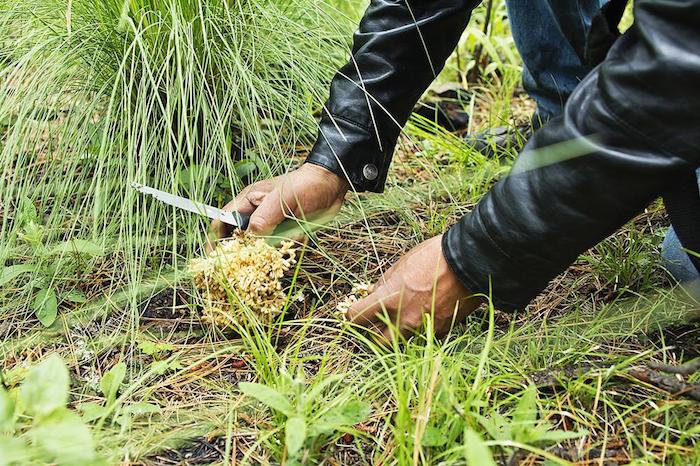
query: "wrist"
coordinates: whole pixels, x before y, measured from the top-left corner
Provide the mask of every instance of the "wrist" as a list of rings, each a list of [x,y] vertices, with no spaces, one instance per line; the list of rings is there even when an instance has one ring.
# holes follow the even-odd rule
[[[344,176],[338,174],[322,165],[312,162],[307,161],[298,169],[321,181],[329,185],[337,192],[339,196],[344,195],[350,188],[350,183],[346,180]]]
[[[465,286],[453,269],[446,257],[444,248],[445,246],[443,235],[439,235],[440,252],[439,256],[440,268],[442,272],[442,277],[445,282],[460,295],[465,298],[471,296],[473,293]]]

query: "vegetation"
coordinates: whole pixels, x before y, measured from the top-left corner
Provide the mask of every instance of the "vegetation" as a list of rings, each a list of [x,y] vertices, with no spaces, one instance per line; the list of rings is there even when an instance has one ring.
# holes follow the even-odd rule
[[[700,464],[700,407],[690,396],[699,374],[669,377],[658,363],[677,365],[700,356],[697,306],[674,288],[659,262],[658,244],[667,224],[662,208],[655,203],[630,225],[584,255],[523,313],[510,315],[487,306],[439,341],[427,319],[422,333],[386,348],[365,331],[339,319],[336,308],[418,242],[447,229],[507,172],[516,150],[502,151],[493,159],[474,151],[464,139],[416,116],[402,135],[386,194],[351,196],[335,222],[311,234],[311,242],[296,245],[296,260],[283,277],[284,311],[261,320],[248,303],[229,295],[238,315],[220,327],[202,318],[202,299],[187,269],[202,253],[208,220],[139,197],[128,187],[133,180],[220,206],[247,183],[296,166],[314,138],[314,116],[323,102],[330,76],[348,51],[352,20],[360,8],[355,2],[331,3],[308,0],[98,0],[31,0],[16,2],[0,0],[0,423],[0,464],[471,464]],[[471,117],[468,130],[525,121],[533,105],[518,88],[520,65],[508,29],[503,2],[496,1],[489,33],[482,32],[486,9],[481,8],[438,82],[466,85],[468,98],[457,102]],[[468,58],[481,46],[479,73],[469,73],[477,64]]]

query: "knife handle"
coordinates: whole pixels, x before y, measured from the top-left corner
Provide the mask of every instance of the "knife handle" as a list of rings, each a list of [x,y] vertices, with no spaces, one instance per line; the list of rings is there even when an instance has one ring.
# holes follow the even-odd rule
[[[248,228],[250,220],[250,215],[237,212],[235,212],[235,214],[237,218],[238,226],[241,230],[245,231]]]

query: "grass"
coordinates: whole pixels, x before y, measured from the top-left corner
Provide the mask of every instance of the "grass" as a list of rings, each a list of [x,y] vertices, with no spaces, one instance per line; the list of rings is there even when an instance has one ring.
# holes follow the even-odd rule
[[[386,194],[351,197],[335,223],[315,233],[289,283],[291,297],[301,291],[303,300],[289,300],[287,315],[268,325],[245,317],[224,331],[202,323],[197,316],[197,297],[184,271],[187,260],[200,255],[207,221],[143,200],[126,188],[133,180],[211,202],[225,202],[243,183],[294,167],[313,136],[313,113],[323,99],[328,78],[347,49],[347,17],[358,12],[352,4],[342,14],[325,4],[295,1],[197,2],[74,2],[0,2],[0,50],[6,51],[0,69],[0,158],[0,221],[2,381],[15,394],[32,367],[56,352],[68,366],[71,384],[68,413],[80,413],[92,434],[98,455],[108,464],[540,464],[700,464],[698,404],[634,376],[652,361],[679,363],[697,357],[697,328],[684,323],[697,316],[697,306],[673,288],[659,262],[658,240],[666,225],[662,208],[656,204],[625,228],[584,255],[524,312],[511,315],[486,307],[438,341],[428,320],[422,333],[387,349],[362,330],[335,318],[335,307],[356,283],[371,282],[413,245],[446,229],[472,207],[496,180],[507,173],[513,152],[492,160],[472,150],[462,139],[416,117],[401,139]],[[482,8],[439,80],[465,80],[469,52],[480,42],[487,63],[467,105],[474,128],[523,120],[529,104],[517,91],[519,67],[501,2],[496,2],[491,34],[481,34]],[[19,405],[12,435],[39,445],[33,433],[45,420]],[[18,464],[41,463],[42,453],[33,450]],[[43,326],[53,314],[44,289],[56,295],[54,322]]]

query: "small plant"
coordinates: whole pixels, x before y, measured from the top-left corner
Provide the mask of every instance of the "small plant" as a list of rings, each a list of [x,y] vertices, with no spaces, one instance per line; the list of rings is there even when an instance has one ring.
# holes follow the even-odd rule
[[[0,465],[21,465],[39,463],[49,463],[61,465],[99,465],[104,463],[97,457],[92,434],[82,418],[74,412],[67,409],[69,394],[70,378],[68,370],[62,359],[54,354],[30,370],[18,390],[8,391],[0,385]]]
[[[531,445],[535,446],[546,445],[552,445],[563,441],[582,437],[586,432],[573,432],[553,429],[553,425],[545,419],[538,419],[537,389],[531,384],[523,393],[511,415],[510,419],[495,411],[488,417],[481,416],[475,413],[473,414],[478,420],[481,425],[495,441],[513,442],[524,446]],[[516,464],[515,460],[508,464]],[[518,455],[518,450],[513,455]]]
[[[40,221],[37,211],[32,202],[26,196],[20,203],[16,220],[19,227],[18,238],[28,248],[31,260],[4,267],[0,273],[0,287],[8,284],[24,274],[32,274],[27,286],[32,289],[32,307],[40,323],[46,327],[51,326],[57,318],[59,302],[64,301],[76,303],[86,302],[86,298],[77,288],[70,286],[71,282],[76,283],[80,275],[81,267],[84,271],[85,259],[104,255],[104,249],[91,241],[75,239],[61,242],[51,245],[45,244],[46,228]],[[70,277],[72,280],[56,281],[59,277]]]
[[[105,399],[103,403],[90,402],[82,403],[77,407],[83,412],[83,420],[90,421],[111,418],[112,422],[120,425],[123,431],[132,425],[134,418],[144,415],[160,412],[160,408],[156,405],[146,402],[139,402],[123,405],[118,400],[117,396],[124,381],[126,376],[126,364],[123,362],[119,362],[103,375],[99,383],[100,390]]]
[[[345,402],[333,404],[329,407],[323,407],[320,397],[327,388],[342,381],[342,375],[328,376],[314,386],[308,387],[301,375],[294,378],[283,372],[281,387],[275,388],[257,383],[239,382],[239,389],[246,395],[259,401],[284,417],[284,434],[287,459],[287,464],[299,464],[303,448],[310,448],[315,441],[328,438],[336,433],[348,431],[352,426],[366,419],[370,413],[370,405],[360,400],[349,400]]]

